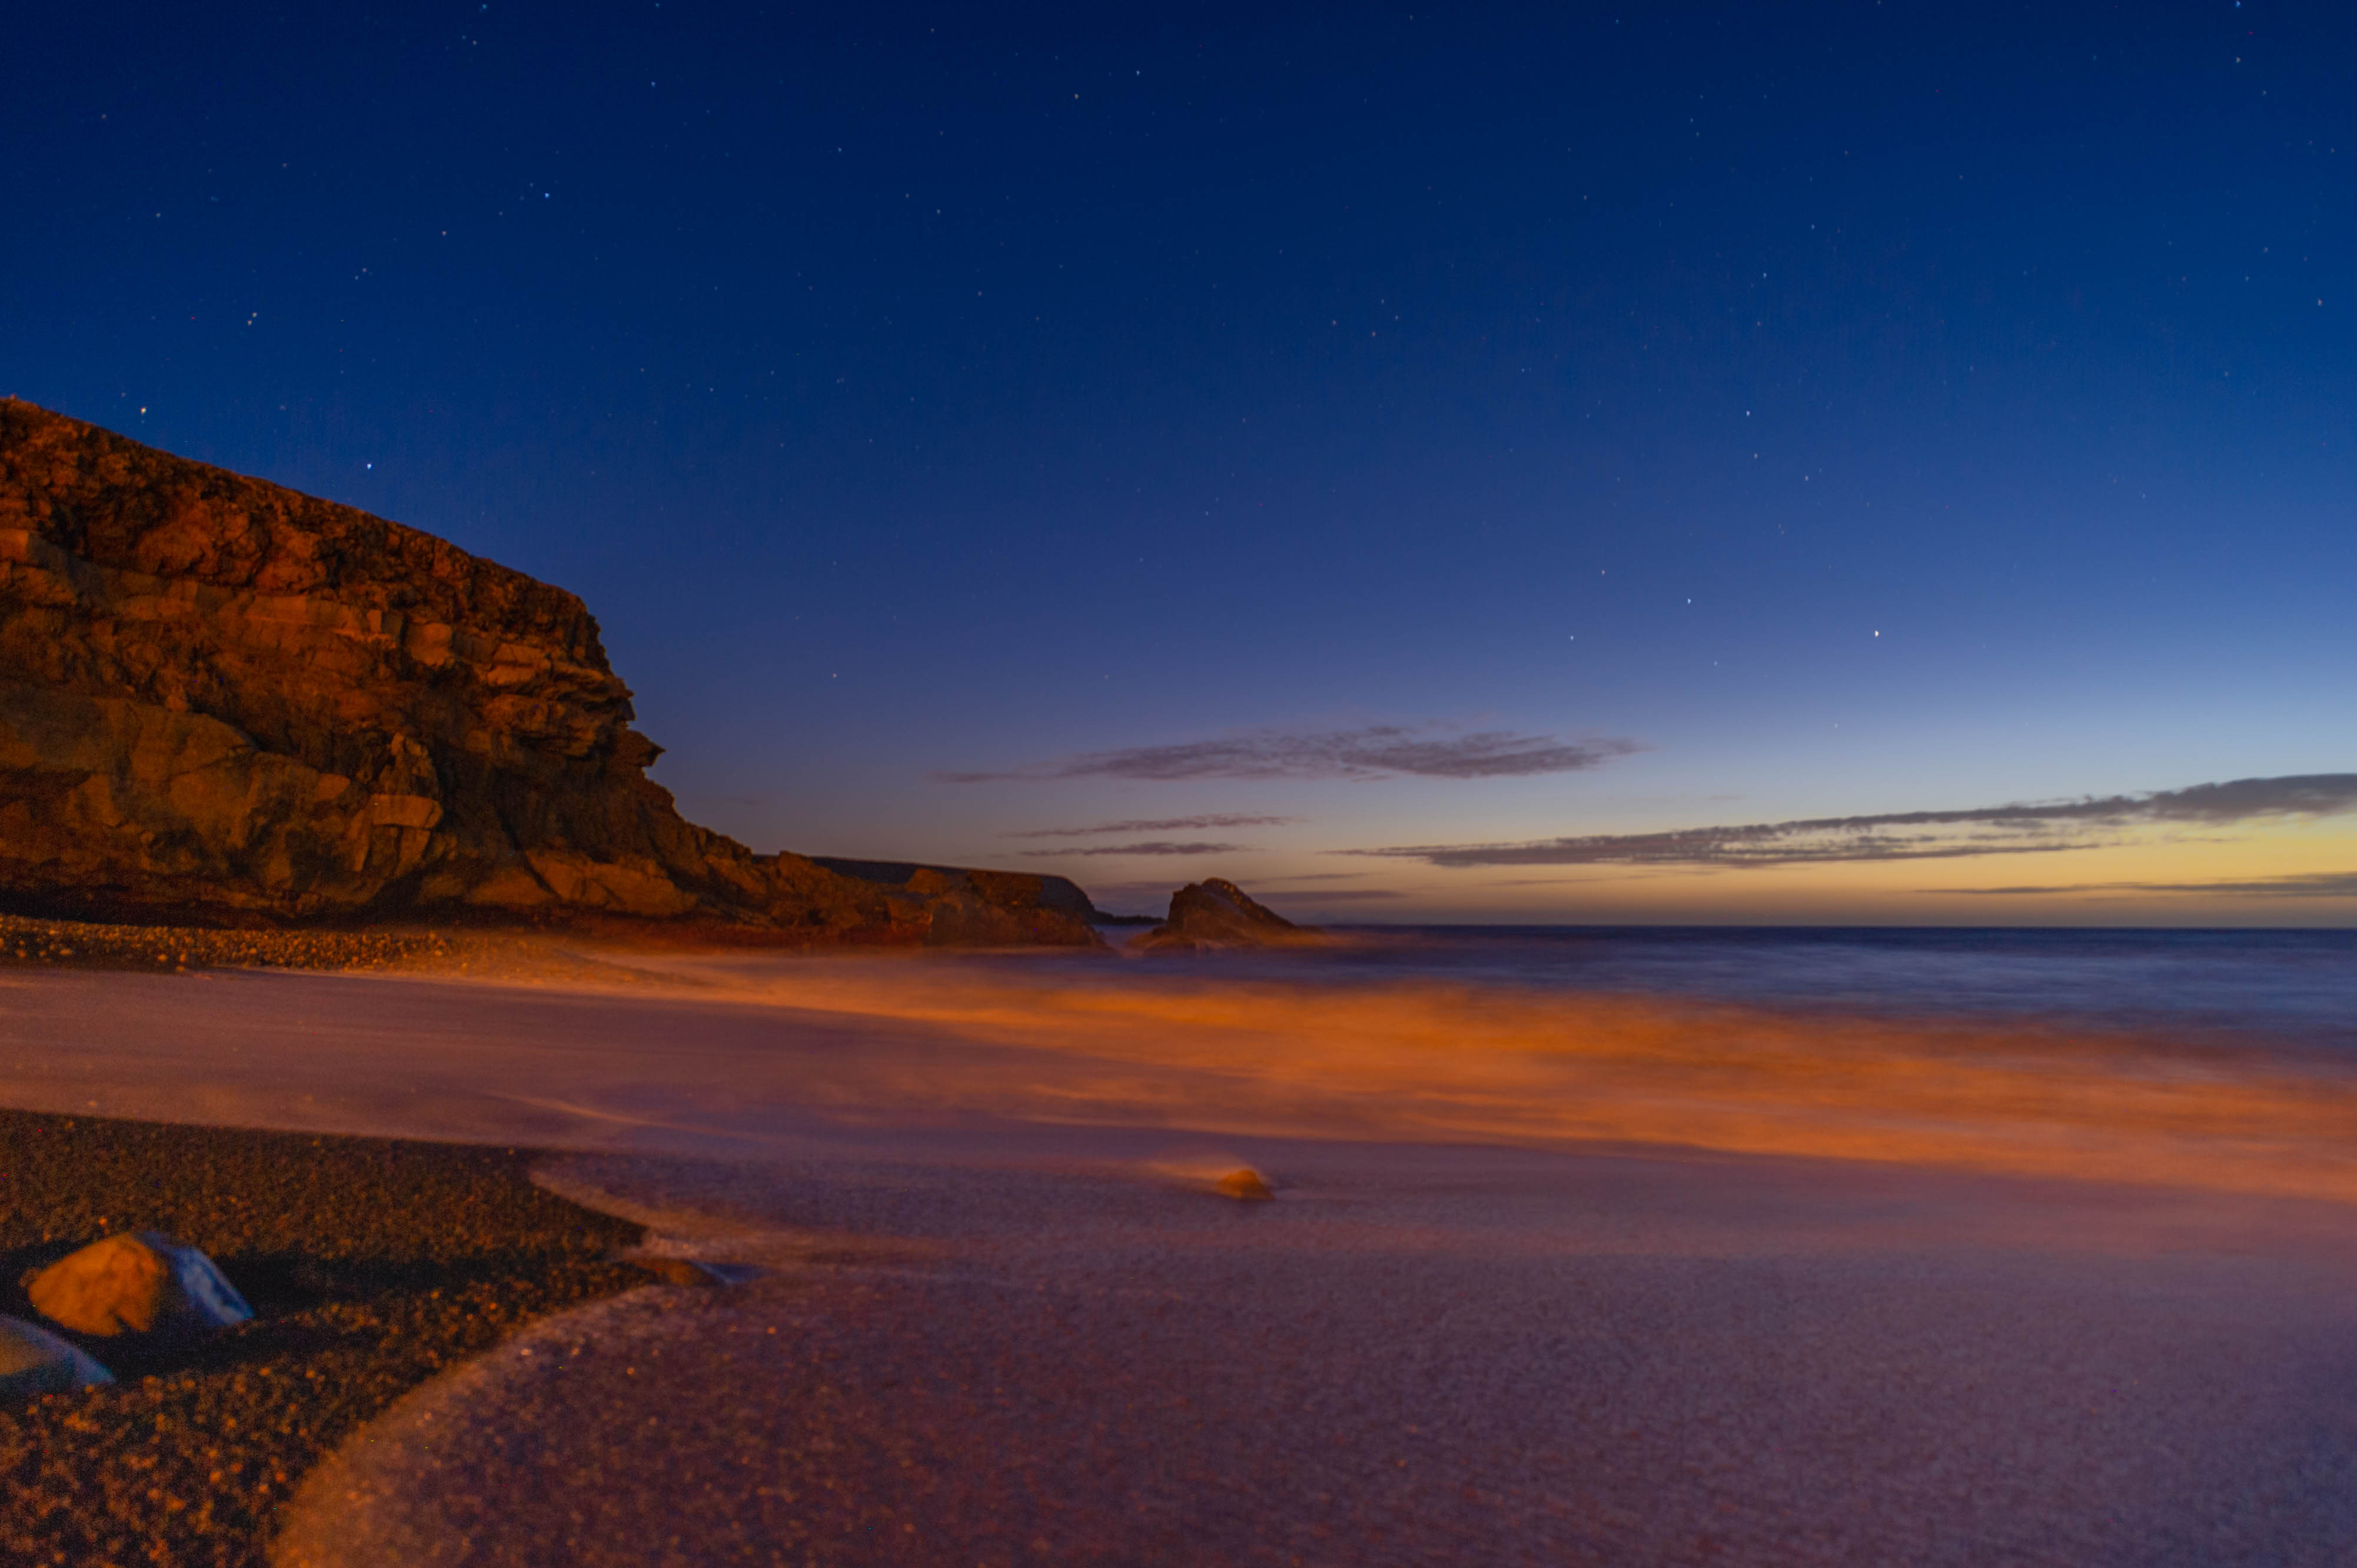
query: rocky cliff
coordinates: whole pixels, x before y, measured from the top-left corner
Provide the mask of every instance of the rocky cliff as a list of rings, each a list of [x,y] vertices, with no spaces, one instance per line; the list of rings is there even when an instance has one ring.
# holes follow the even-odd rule
[[[631,727],[630,693],[608,666],[594,617],[571,595],[404,525],[152,449],[98,428],[10,399],[0,403],[0,903],[30,913],[221,922],[350,918],[619,917],[724,924],[808,939],[1093,943],[1085,918],[1041,903],[1041,878],[947,871],[899,888],[789,854],[763,855],[683,820],[645,770],[660,749]]]

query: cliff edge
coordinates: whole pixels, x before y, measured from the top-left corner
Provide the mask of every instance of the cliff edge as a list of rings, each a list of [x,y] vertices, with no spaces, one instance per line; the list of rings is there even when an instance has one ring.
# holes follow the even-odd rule
[[[215,923],[480,916],[541,919],[606,917],[722,924],[806,939],[1093,945],[1094,933],[1035,876],[943,872],[899,888],[786,854],[763,855],[681,818],[669,792],[644,776],[661,749],[631,727],[630,693],[609,667],[594,618],[578,597],[404,525],[154,449],[16,400],[0,401],[0,906],[42,914]]]

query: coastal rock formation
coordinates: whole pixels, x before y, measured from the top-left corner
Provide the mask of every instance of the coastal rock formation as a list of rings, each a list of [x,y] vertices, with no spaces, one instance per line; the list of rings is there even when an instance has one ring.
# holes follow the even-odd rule
[[[1129,944],[1136,950],[1211,950],[1307,944],[1322,940],[1317,929],[1296,925],[1257,903],[1229,880],[1210,877],[1200,884],[1189,884],[1173,894],[1166,921]]]
[[[1086,893],[1066,877],[1036,874],[955,868],[823,856],[812,858],[816,866],[881,887],[889,917],[902,927],[920,923],[931,945],[1011,946],[1060,943],[1074,929],[1092,933],[1097,913]]]
[[[27,1298],[42,1315],[68,1330],[100,1337],[117,1334],[208,1330],[230,1326],[252,1319],[254,1312],[203,1251],[152,1230],[112,1235],[80,1249],[40,1272],[27,1283]]]
[[[661,749],[631,727],[630,693],[608,666],[595,620],[577,597],[404,525],[148,448],[88,424],[0,400],[0,905],[45,915],[207,922],[476,915],[563,919],[605,916],[759,928],[803,939],[1095,943],[1085,918],[967,877],[907,896],[793,854],[763,855],[685,821],[645,771]]]

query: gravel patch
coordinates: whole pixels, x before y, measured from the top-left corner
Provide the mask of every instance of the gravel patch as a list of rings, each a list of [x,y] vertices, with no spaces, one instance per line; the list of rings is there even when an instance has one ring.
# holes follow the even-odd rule
[[[117,1386],[0,1406],[0,1562],[29,1565],[259,1564],[294,1486],[337,1443],[415,1385],[500,1342],[534,1318],[646,1282],[647,1274],[613,1255],[641,1240],[640,1227],[574,1206],[528,1181],[535,1151],[352,1137],[317,1136],[0,1112],[0,1312],[35,1320],[21,1278],[91,1239],[137,1228],[163,1230],[210,1253],[258,1312],[253,1321],[197,1339],[154,1342],[66,1336],[115,1372]]]
[[[680,980],[582,956],[526,935],[499,931],[300,929],[243,929],[49,920],[0,913],[0,969],[97,969],[177,972],[205,969],[264,968],[353,972],[421,972],[499,980],[518,979],[597,984],[685,983]]]

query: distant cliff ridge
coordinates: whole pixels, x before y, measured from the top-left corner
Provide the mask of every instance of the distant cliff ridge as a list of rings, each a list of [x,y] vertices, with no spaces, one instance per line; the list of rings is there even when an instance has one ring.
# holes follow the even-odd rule
[[[27,911],[135,918],[299,920],[457,913],[543,918],[597,915],[721,922],[813,939],[1092,943],[1086,918],[1037,877],[934,870],[920,887],[843,873],[796,854],[761,855],[681,818],[669,792],[644,777],[661,749],[631,728],[630,693],[608,666],[595,619],[577,597],[404,525],[153,449],[16,400],[0,401],[0,903]]]
[[[815,865],[844,875],[899,890],[904,896],[931,897],[944,887],[964,886],[985,902],[1006,908],[1041,907],[1092,925],[1103,918],[1085,891],[1069,878],[1051,875],[944,867],[909,863],[818,855],[807,857]]]

